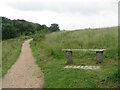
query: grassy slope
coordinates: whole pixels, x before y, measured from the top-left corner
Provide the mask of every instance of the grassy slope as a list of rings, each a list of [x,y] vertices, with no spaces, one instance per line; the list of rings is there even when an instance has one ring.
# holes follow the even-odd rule
[[[21,49],[22,44],[24,40],[23,38],[18,38],[14,39],[11,39],[3,41],[2,42],[2,76],[4,76],[7,72],[9,68],[10,70],[10,68],[16,61],[19,56]]]
[[[118,35],[117,28],[106,28],[108,29],[89,30],[75,31],[57,32],[49,34],[46,35],[43,41],[37,41],[33,40],[31,44],[31,47],[33,51],[33,55],[35,56],[37,64],[40,66],[44,73],[46,82],[44,86],[44,87],[49,88],[75,88],[73,87],[78,88],[76,87],[83,88],[96,88],[100,87],[105,88],[113,87],[117,87],[117,69],[118,65],[117,61],[118,51],[117,53],[118,47]],[[90,70],[66,69],[62,68],[64,67],[66,62],[65,57],[65,53],[60,50],[64,48],[106,48],[107,50],[104,54],[104,62],[101,66],[101,69],[99,70]],[[96,65],[95,62],[95,52],[85,52],[87,53],[81,52],[80,53],[76,52],[78,53],[73,53],[74,59],[74,65]],[[35,37],[35,39],[37,38],[39,37]]]

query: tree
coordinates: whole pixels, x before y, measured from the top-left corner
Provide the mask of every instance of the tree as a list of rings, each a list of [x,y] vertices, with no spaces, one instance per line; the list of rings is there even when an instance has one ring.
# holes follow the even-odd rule
[[[49,29],[50,32],[60,31],[59,26],[60,25],[54,23],[52,24],[51,25]]]
[[[3,26],[2,30],[3,28],[2,33],[2,39],[8,39],[13,38],[19,36],[18,29],[9,24],[3,24]]]
[[[48,32],[48,28],[49,29],[46,25],[41,25],[37,23],[27,22],[29,21],[22,20],[16,19],[18,20],[11,20],[4,17],[1,17],[0,18],[2,18],[2,28],[1,26],[2,30],[2,39],[5,40],[3,39],[8,39],[17,37],[21,35],[29,35],[37,33],[42,31],[43,32]]]

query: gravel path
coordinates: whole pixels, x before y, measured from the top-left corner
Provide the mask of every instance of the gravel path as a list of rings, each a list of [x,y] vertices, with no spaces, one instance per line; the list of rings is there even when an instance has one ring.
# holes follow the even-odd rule
[[[2,84],[3,88],[42,88],[44,83],[44,78],[43,74],[40,69],[35,62],[35,60],[33,56],[32,57],[32,53],[30,47],[30,45],[29,44],[32,39],[28,39],[30,40],[26,40],[23,44],[21,53],[19,59],[17,61],[11,68],[8,72],[3,79]]]

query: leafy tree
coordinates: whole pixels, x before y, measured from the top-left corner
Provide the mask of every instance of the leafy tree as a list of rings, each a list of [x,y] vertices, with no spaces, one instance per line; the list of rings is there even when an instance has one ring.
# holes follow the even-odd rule
[[[17,37],[21,35],[28,35],[26,36],[37,33],[42,31],[43,32],[48,32],[48,27],[45,25],[41,25],[37,23],[34,23],[23,20],[18,20],[20,19],[16,20],[11,20],[4,17],[1,17],[0,18],[2,18],[2,39],[8,39]]]
[[[52,24],[51,25],[49,29],[50,32],[60,31],[59,26],[58,24],[54,23]]]
[[[8,39],[12,38],[17,37],[19,33],[18,34],[18,29],[17,29],[11,25],[10,24],[6,24],[6,26],[4,23],[2,30],[3,28],[2,33],[2,39]]]

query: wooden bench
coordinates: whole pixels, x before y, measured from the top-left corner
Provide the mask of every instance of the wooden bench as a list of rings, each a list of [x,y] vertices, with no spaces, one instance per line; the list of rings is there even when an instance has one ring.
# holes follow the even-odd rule
[[[74,51],[78,51],[83,52],[81,51],[86,52],[96,52],[96,61],[97,59],[96,63],[99,64],[97,63],[102,63],[104,61],[102,60],[103,52],[107,49],[63,49],[61,50],[66,52],[67,62],[67,64],[72,64],[73,63],[72,58],[72,52]]]

